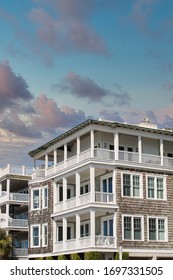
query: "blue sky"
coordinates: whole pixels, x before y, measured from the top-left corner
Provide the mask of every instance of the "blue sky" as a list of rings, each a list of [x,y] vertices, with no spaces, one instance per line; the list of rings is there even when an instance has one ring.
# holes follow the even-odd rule
[[[136,124],[146,117],[161,127],[173,127],[173,0],[48,0],[15,0],[11,1],[1,0],[0,7],[0,166],[10,163],[21,164],[30,164],[29,151],[89,118],[100,118]]]

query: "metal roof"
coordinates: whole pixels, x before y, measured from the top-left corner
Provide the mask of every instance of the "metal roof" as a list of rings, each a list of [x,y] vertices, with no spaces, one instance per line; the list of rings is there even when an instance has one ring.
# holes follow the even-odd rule
[[[29,152],[29,156],[33,157],[38,153],[43,150],[45,150],[54,144],[73,134],[82,129],[92,124],[108,126],[114,128],[118,127],[127,128],[135,130],[144,131],[153,133],[158,134],[168,135],[173,136],[173,130],[171,129],[155,129],[147,127],[137,126],[139,125],[134,125],[126,123],[117,122],[102,120],[97,120],[89,119],[84,122],[76,126],[62,134],[53,139],[39,147]]]

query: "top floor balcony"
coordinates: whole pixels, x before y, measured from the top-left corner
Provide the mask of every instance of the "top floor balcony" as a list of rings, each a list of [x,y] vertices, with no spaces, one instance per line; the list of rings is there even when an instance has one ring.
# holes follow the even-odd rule
[[[97,162],[104,162],[112,164],[116,163],[127,164],[132,166],[137,164],[143,166],[153,166],[156,168],[173,169],[173,142],[171,136],[166,141],[163,136],[153,135],[151,139],[146,135],[143,136],[139,135],[129,135],[121,133],[112,133],[96,131],[91,131],[85,135],[78,137],[70,142],[59,147],[55,147],[52,151],[47,152],[35,160],[35,165],[35,169],[32,175],[32,179],[37,179],[52,175],[52,174],[60,172],[65,169],[68,169],[77,165],[91,160]],[[36,165],[36,162],[40,162],[41,159],[42,165],[40,166]]]
[[[11,174],[16,175],[31,176],[32,172],[33,172],[33,168],[31,167],[24,166],[12,165],[8,164],[8,165],[2,168],[0,168],[0,177]]]
[[[20,193],[11,193],[11,192],[9,193],[5,191],[2,191],[0,194],[0,204],[4,203],[11,202],[15,204],[21,204],[23,203],[28,204],[29,199],[29,195],[28,194]]]

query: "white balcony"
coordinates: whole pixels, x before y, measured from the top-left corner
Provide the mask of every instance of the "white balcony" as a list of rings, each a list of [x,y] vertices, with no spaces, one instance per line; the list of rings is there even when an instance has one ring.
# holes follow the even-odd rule
[[[17,257],[17,258],[21,257],[25,257],[25,259],[28,255],[28,249],[26,248],[14,248],[13,251],[13,256]]]
[[[91,192],[89,192],[85,194],[79,196],[79,198],[74,197],[66,200],[66,201],[63,202],[63,201],[56,203],[55,202],[54,209],[54,213],[58,213],[61,211],[73,208],[78,206],[82,206],[87,204],[90,203],[95,203],[106,204],[104,205],[110,204],[115,205],[114,199],[114,195],[113,193],[99,192],[95,192],[95,195],[93,201],[92,199]]]
[[[141,154],[141,156],[138,152],[118,151],[118,157],[117,159],[116,151],[112,150],[96,148],[93,148],[93,154],[91,149],[87,149],[86,151],[81,152],[78,156],[76,155],[70,158],[69,158],[65,161],[60,162],[55,165],[53,165],[45,170],[46,169],[37,169],[33,172],[32,177],[32,179],[40,179],[45,177],[46,176],[50,176],[55,173],[61,172],[64,169],[69,168],[88,160],[111,162],[112,164],[115,163],[115,159],[116,157],[116,162],[126,162],[132,164],[136,164],[138,163],[146,165],[162,166],[168,168],[173,168],[173,158],[166,157],[162,157],[159,155],[145,154]]]
[[[32,174],[33,170],[33,168],[32,167],[20,166],[16,165],[12,165],[8,164],[7,166],[0,169],[0,177],[4,176],[8,174],[19,175],[23,175],[27,176]]]
[[[9,193],[3,191],[1,194],[0,199],[0,204],[4,203],[8,201],[20,204],[23,203],[28,203],[29,199],[29,195],[28,194],[18,193],[11,193],[7,194]]]
[[[95,249],[98,247],[102,249],[107,249],[109,248],[114,250],[115,248],[115,237],[111,236],[106,236],[98,235],[100,236],[95,236],[94,241],[94,243],[91,236],[86,236],[78,239],[74,239],[66,240],[64,243],[63,241],[57,242],[54,243],[53,250],[55,252],[62,252],[67,253],[74,250],[74,251],[79,250],[92,248],[92,251],[95,247]]]
[[[28,220],[20,219],[15,219],[9,218],[5,220],[1,220],[0,223],[0,227],[3,228],[19,229],[21,230],[22,229],[27,229],[28,227]]]

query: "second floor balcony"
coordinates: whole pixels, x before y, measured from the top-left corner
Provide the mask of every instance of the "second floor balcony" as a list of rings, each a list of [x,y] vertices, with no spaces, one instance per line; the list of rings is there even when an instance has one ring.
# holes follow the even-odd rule
[[[29,199],[29,195],[28,194],[18,193],[11,193],[11,192],[9,193],[5,191],[2,191],[0,195],[0,204],[4,203],[11,202],[15,204],[28,204]]]
[[[2,217],[2,215],[0,216],[4,219],[0,220],[0,227],[2,228],[14,230],[28,230],[28,220],[24,219],[16,219],[10,218],[5,214],[4,213]]]

